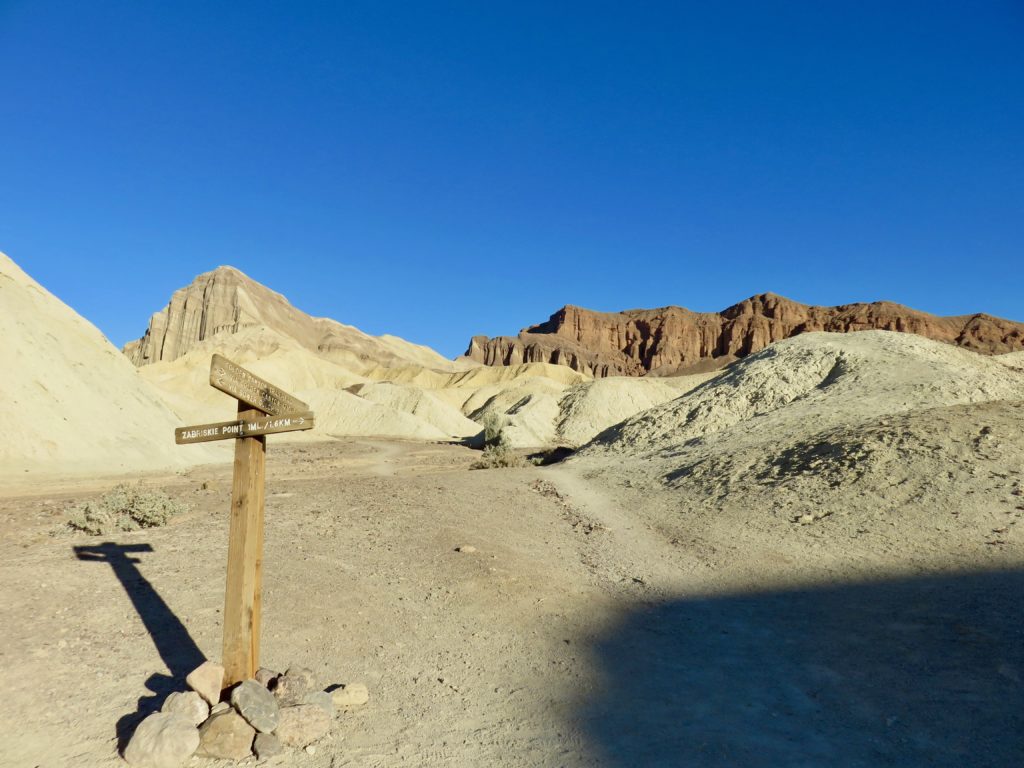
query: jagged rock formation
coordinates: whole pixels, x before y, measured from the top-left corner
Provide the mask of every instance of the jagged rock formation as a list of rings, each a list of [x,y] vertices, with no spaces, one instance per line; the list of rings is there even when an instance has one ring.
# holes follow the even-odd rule
[[[940,317],[888,302],[860,303],[831,307],[809,306],[770,293],[754,296],[718,313],[699,313],[673,306],[658,309],[603,313],[568,305],[553,314],[547,322],[522,330],[517,337],[473,337],[465,356],[488,365],[507,365],[528,362],[558,363],[597,377],[616,375],[667,375],[713,369],[758,351],[778,340],[813,331],[840,332],[883,330],[911,333],[990,355],[1024,350],[1024,324],[982,314]]]
[[[456,367],[453,363],[427,347],[413,344],[392,336],[373,337],[355,328],[327,318],[315,318],[293,307],[284,296],[271,290],[231,266],[222,266],[195,278],[191,284],[174,292],[167,307],[153,315],[143,338],[125,345],[123,352],[137,366],[180,358],[205,341],[215,336],[257,329],[270,333],[248,335],[259,340],[265,354],[275,348],[275,338],[284,338],[331,360],[379,365],[411,364],[446,370]]]

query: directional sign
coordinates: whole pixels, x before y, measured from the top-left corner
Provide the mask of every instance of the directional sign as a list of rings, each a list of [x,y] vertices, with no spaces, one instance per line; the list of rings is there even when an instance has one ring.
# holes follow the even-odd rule
[[[227,439],[248,437],[285,432],[307,430],[314,427],[314,413],[307,412],[282,416],[271,416],[176,428],[175,438],[176,444],[186,444]]]
[[[219,390],[253,407],[275,416],[308,412],[310,406],[218,354],[214,354],[211,361],[210,384]],[[218,437],[209,439],[223,439]]]
[[[223,689],[227,690],[235,684],[254,677],[259,666],[260,635],[262,602],[261,591],[264,526],[266,441],[260,436],[275,433],[310,429],[315,425],[308,405],[219,355],[212,356],[209,384],[238,400],[236,419],[232,421],[178,428],[175,433],[176,444],[185,444],[235,438],[235,451],[223,620]]]

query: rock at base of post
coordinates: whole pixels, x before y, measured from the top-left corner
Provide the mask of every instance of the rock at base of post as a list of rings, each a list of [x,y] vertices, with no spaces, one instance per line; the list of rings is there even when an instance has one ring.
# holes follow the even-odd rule
[[[185,716],[172,712],[159,712],[151,715],[141,722],[135,731],[124,752],[124,758],[127,763],[135,768],[178,768],[195,753],[200,744],[200,735],[194,724]]]

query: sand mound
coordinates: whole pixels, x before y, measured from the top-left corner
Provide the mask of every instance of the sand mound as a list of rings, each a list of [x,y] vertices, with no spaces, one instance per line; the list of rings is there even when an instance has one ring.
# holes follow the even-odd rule
[[[148,383],[142,379],[128,360],[94,327],[24,273],[9,257],[0,253],[0,335],[3,339],[4,374],[0,386],[4,406],[0,413],[0,432],[4,437],[0,452],[0,474],[23,474],[25,470],[126,472],[135,470],[176,467],[208,459],[209,453],[200,448],[188,451],[174,444],[174,430],[179,421]]]
[[[518,448],[532,448],[553,445],[557,439],[555,424],[559,415],[559,400],[557,396],[536,393],[527,394],[507,408],[498,406],[501,396],[495,398],[486,406],[478,411],[480,423],[486,423],[492,419],[501,426],[502,441],[508,446]]]
[[[259,376],[292,393],[316,389],[338,390],[363,382],[363,378],[350,370],[311,353],[294,342],[264,329],[229,335],[222,335],[205,342],[197,349],[173,361],[150,364],[139,369],[140,375],[155,386],[161,396],[185,423],[198,423],[229,420],[234,412],[236,401],[209,385],[210,358],[215,352],[226,356]]]
[[[463,411],[479,424],[488,419],[496,419],[507,425],[503,431],[506,440],[516,448],[531,448],[564,445],[574,447],[590,440],[602,431],[645,409],[680,396],[681,392],[692,390],[709,377],[705,375],[667,379],[643,379],[620,377],[585,381],[569,387],[540,375],[486,386],[473,392],[463,405]]]
[[[651,407],[680,396],[680,389],[660,379],[640,379],[620,377],[610,377],[580,384],[567,390],[560,402],[556,428],[559,443],[571,446],[576,446],[586,442],[609,427]]]
[[[465,388],[470,387],[475,388],[488,385],[519,381],[534,377],[541,377],[567,386],[590,380],[590,377],[564,366],[545,363],[528,363],[519,365],[500,367],[481,366],[465,372],[451,374],[446,386]]]
[[[689,393],[641,413],[602,434],[568,461],[567,468],[601,480],[629,497],[661,511],[658,524],[668,526],[680,547],[698,546],[704,536],[714,540],[725,564],[735,541],[770,542],[768,558],[800,537],[814,549],[825,541],[850,553],[851,562],[889,541],[947,553],[952,539],[999,551],[1024,515],[1019,467],[1024,460],[1024,373],[998,361],[912,335],[870,331],[848,335],[810,334],[780,342],[731,366],[720,376]]]
[[[667,485],[688,497],[749,517],[753,509],[756,515],[807,524],[829,517],[855,532],[866,524],[915,517],[922,523],[953,525],[983,515],[992,522],[980,532],[998,540],[1001,526],[1020,517],[1022,487],[1018,469],[1024,458],[1024,433],[1018,428],[1024,418],[1024,401],[994,401],[915,410],[788,437],[775,444],[766,439],[761,445],[738,444],[711,450],[699,449],[681,454],[681,461],[663,478]],[[987,470],[979,477],[978,466]]]
[[[505,367],[492,367],[476,364],[468,370],[453,373],[416,366],[400,366],[396,367],[376,366],[361,372],[368,379],[413,385],[426,389],[459,389],[470,390],[491,385],[512,383],[535,377],[548,379],[564,386],[586,381],[590,378],[563,366],[542,363],[531,363]],[[461,363],[467,367],[471,363]]]
[[[318,436],[385,436],[432,440],[473,435],[480,431],[479,427],[461,414],[457,408],[430,392],[410,386],[372,381],[348,368],[310,351],[292,340],[266,328],[246,328],[234,334],[220,334],[202,342],[191,352],[173,361],[156,363],[139,368],[140,374],[154,385],[166,403],[178,414],[181,423],[201,423],[229,420],[234,412],[234,400],[208,385],[210,358],[214,351],[223,355],[310,404],[323,403],[324,409],[314,408],[317,426],[310,432],[283,434],[275,437],[276,441],[314,439]],[[414,367],[402,367],[399,376],[415,379],[417,372],[427,378],[435,375],[446,381],[447,375]],[[386,369],[376,367],[375,374],[382,376]]]
[[[455,390],[469,394],[462,406],[463,413],[479,423],[489,414],[503,414],[525,399],[531,396],[550,396],[559,399],[566,388],[563,384],[543,377],[530,377],[522,381],[515,381],[487,385],[474,390]]]
[[[450,435],[416,416],[368,400],[346,391],[310,390],[297,393],[300,398],[309,403],[316,416],[316,434],[335,436],[380,436],[432,440],[450,440]]]
[[[1024,352],[1014,352],[1012,353],[1008,353],[994,357],[993,359],[1009,367],[1024,371]]]
[[[464,416],[455,408],[439,399],[431,392],[408,386],[385,382],[376,382],[352,386],[348,390],[364,399],[393,409],[397,411],[408,413],[433,426],[446,435],[457,437],[471,436],[480,432],[480,426]]]
[[[475,390],[453,389],[445,392],[470,392],[462,407],[463,412],[480,425],[491,423],[502,425],[503,440],[507,445],[517,448],[530,448],[546,446],[555,442],[555,425],[558,415],[558,402],[565,388],[564,384],[539,376],[531,376],[520,382],[515,380],[484,386]]]
[[[403,366],[392,368],[384,366],[376,366],[366,369],[362,374],[367,380],[388,382],[419,387],[423,389],[439,389],[448,385],[450,378],[449,373],[418,366]]]
[[[411,361],[415,364],[428,368],[440,369],[448,371],[456,371],[471,370],[482,366],[482,364],[469,358],[461,356],[453,361],[443,357],[430,347],[413,343],[393,335],[385,334],[374,338],[376,342],[386,349],[392,352],[397,359]]]
[[[779,434],[807,427],[856,422],[877,416],[933,406],[1024,397],[1024,377],[1004,364],[951,346],[912,335],[867,330],[856,334],[806,334],[778,343],[729,367],[724,373],[686,395],[646,411],[597,438],[587,451],[606,450],[638,456],[676,450],[692,441],[739,426],[743,429]]]

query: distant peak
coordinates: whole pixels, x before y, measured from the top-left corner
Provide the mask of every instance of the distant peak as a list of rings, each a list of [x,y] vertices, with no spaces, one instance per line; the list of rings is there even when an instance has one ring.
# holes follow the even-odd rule
[[[779,303],[798,304],[800,303],[776,293],[768,291],[753,296],[746,300],[752,302],[773,303]]]
[[[228,265],[220,265],[214,269],[203,273],[197,276],[197,280],[210,277],[227,276],[252,281],[250,277],[235,267]]]

